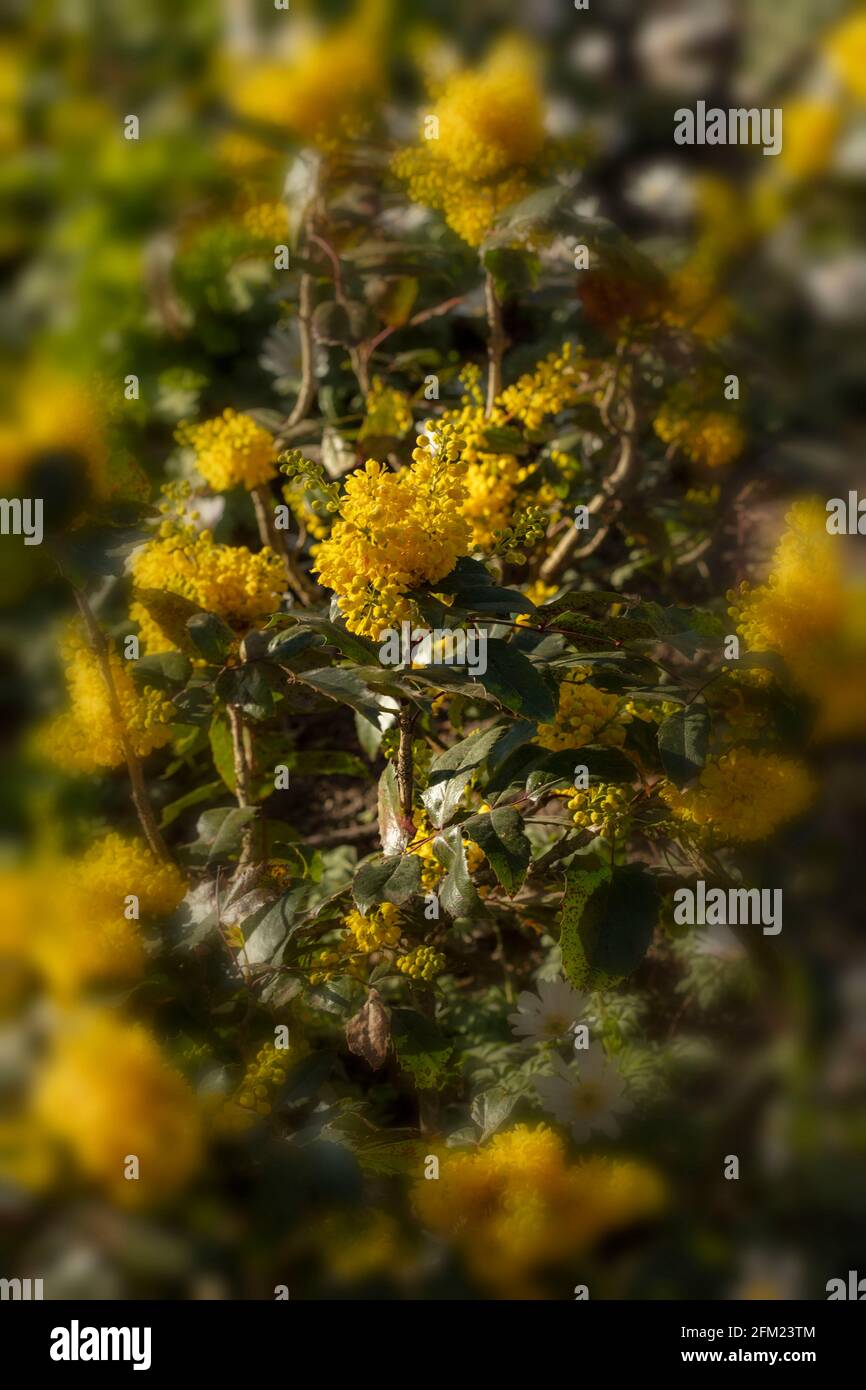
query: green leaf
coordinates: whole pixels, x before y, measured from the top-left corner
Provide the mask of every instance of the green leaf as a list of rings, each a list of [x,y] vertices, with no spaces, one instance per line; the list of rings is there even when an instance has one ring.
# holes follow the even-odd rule
[[[182,813],[192,806],[220,795],[224,789],[224,783],[220,779],[196,787],[188,793],[168,804],[163,808],[159,828],[164,829],[171,825]]]
[[[391,1034],[400,1067],[411,1074],[417,1087],[422,1090],[441,1089],[448,1081],[449,1065],[454,1049],[453,1044],[448,1040],[435,1023],[414,1010],[406,1008],[394,1008],[391,1012]]]
[[[296,679],[335,701],[348,705],[377,727],[381,708],[379,698],[357,671],[339,667],[331,667],[297,673]]]
[[[173,689],[184,684],[189,677],[191,670],[190,661],[180,652],[166,652],[142,657],[135,661],[129,663],[129,670],[137,686],[141,688],[149,686],[161,690]]]
[[[214,665],[221,665],[235,642],[236,638],[232,630],[221,618],[214,614],[205,612],[191,616],[187,621],[186,627],[191,640],[198,652]]]
[[[205,812],[200,816],[197,826],[199,840],[189,847],[190,853],[200,854],[211,861],[228,855],[239,847],[243,830],[257,817],[257,810],[253,807],[242,808],[234,806],[215,808]]]
[[[495,584],[484,564],[470,557],[460,557],[451,573],[435,583],[436,593],[453,594],[456,605],[469,612],[496,613],[507,614],[520,612],[535,613],[535,605],[515,590]]]
[[[433,848],[435,856],[446,867],[447,873],[439,885],[438,897],[441,907],[454,919],[471,915],[480,907],[481,903],[468,871],[463,837],[459,826],[452,826],[434,839]]]
[[[582,867],[587,860],[578,860],[568,871],[561,918],[560,943],[564,972],[578,990],[607,988],[634,971],[642,960],[651,942],[658,913],[658,887],[654,878],[638,865],[611,870],[608,864],[595,860],[590,868]]]
[[[634,610],[634,616],[649,623],[657,637],[689,656],[694,656],[700,648],[713,647],[725,637],[727,627],[723,619],[707,611],[696,608],[665,607],[653,602],[646,602]]]
[[[351,890],[359,911],[366,913],[381,902],[386,901],[399,905],[405,902],[420,889],[421,877],[421,859],[416,855],[405,854],[381,856],[363,863],[356,872]]]
[[[226,719],[218,715],[212,720],[208,733],[209,740],[215,768],[230,792],[236,793],[233,743],[230,727]]]
[[[422,793],[422,801],[435,827],[440,827],[448,822],[456,809],[463,791],[474,773],[482,767],[491,750],[507,731],[504,725],[499,725],[485,731],[477,731],[435,757],[430,764],[427,789]]]
[[[463,823],[462,827],[467,837],[477,843],[484,853],[499,882],[511,896],[518,891],[524,880],[531,856],[531,845],[524,832],[522,819],[517,811],[507,806],[471,817]]]
[[[498,638],[489,638],[487,644],[487,670],[481,678],[486,689],[506,708],[523,717],[544,722],[552,720],[555,714],[554,697],[534,665],[512,645]]]
[[[200,606],[181,596],[159,589],[141,589],[135,588],[134,597],[145,609],[157,625],[180,651],[193,656],[199,655],[187,626],[189,620],[206,612]]]
[[[377,809],[380,841],[385,854],[401,854],[409,842],[412,830],[404,823],[401,811],[399,791],[394,764],[389,762],[383,772],[379,780],[377,799]]]
[[[677,711],[664,720],[658,731],[658,747],[665,772],[672,781],[681,786],[695,778],[705,764],[710,727],[709,715],[705,707],[692,705]]]
[[[378,646],[369,640],[348,632],[345,627],[324,617],[305,613],[298,616],[298,625],[287,632],[281,632],[271,639],[268,651],[281,657],[288,639],[300,635],[300,630],[308,628],[324,636],[328,644],[334,646],[346,657],[362,665],[374,663],[378,660]]]

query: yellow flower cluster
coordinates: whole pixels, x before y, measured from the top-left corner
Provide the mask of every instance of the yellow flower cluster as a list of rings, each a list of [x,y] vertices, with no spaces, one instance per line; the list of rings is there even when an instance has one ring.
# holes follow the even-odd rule
[[[378,638],[382,629],[415,617],[414,605],[406,597],[407,591],[445,577],[470,547],[470,527],[459,511],[466,499],[460,441],[447,425],[428,423],[425,434],[418,436],[411,467],[396,475],[374,459],[347,478],[339,512],[329,538],[315,548],[315,561],[321,584],[336,592],[342,614],[351,632]]]
[[[234,1096],[226,1102],[218,1118],[218,1127],[229,1132],[243,1131],[255,1123],[256,1118],[265,1118],[271,1114],[274,1092],[285,1083],[290,1068],[305,1052],[304,1046],[291,1035],[288,1048],[278,1048],[271,1042],[263,1044],[245,1068],[244,1076]]]
[[[396,967],[399,971],[415,981],[431,981],[441,972],[445,964],[445,956],[428,945],[420,945],[396,960]]]
[[[281,129],[331,155],[348,142],[361,136],[368,127],[370,111],[381,98],[385,83],[381,29],[382,7],[377,0],[369,0],[360,7],[359,13],[331,31],[308,39],[291,60],[258,62],[246,68],[233,83],[230,98],[234,109],[244,118]]]
[[[780,164],[783,170],[794,178],[809,178],[823,171],[830,162],[842,123],[842,109],[833,102],[819,98],[803,98],[795,101],[786,101],[784,109],[784,139],[780,157]]]
[[[414,1205],[423,1223],[434,1232],[453,1241],[474,1276],[502,1297],[530,1297],[539,1292],[544,1269],[561,1262],[570,1263],[608,1233],[656,1213],[664,1206],[665,1191],[658,1173],[641,1163],[592,1157],[569,1166],[561,1140],[547,1125],[520,1125],[496,1135],[488,1144],[471,1152],[443,1151],[438,1181],[420,1181],[414,1189]]]
[[[859,102],[866,102],[866,13],[861,6],[835,26],[826,37],[824,47],[834,72],[842,84],[847,94]]]
[[[745,447],[746,437],[742,426],[734,414],[707,407],[700,388],[690,381],[684,381],[674,387],[663,403],[653,422],[655,433],[665,444],[674,445],[683,451],[692,462],[714,468],[726,466],[737,458]]]
[[[626,832],[631,818],[630,807],[632,793],[630,787],[607,783],[580,791],[573,790],[566,804],[576,826],[589,829],[610,839],[623,836]]]
[[[660,789],[662,797],[677,819],[694,826],[711,841],[751,842],[768,838],[783,824],[799,816],[811,802],[814,792],[812,781],[805,767],[799,762],[774,753],[737,747],[719,757],[708,758],[695,786],[683,789],[664,783]]]
[[[793,504],[786,517],[786,527],[775,550],[767,582],[753,587],[745,583],[728,595],[738,632],[751,650],[777,652],[783,657],[795,682],[817,705],[814,737],[819,741],[861,733],[866,725],[866,634],[862,616],[866,608],[861,586],[845,581],[839,538],[827,534],[825,505],[817,499],[805,499]]]
[[[412,430],[414,421],[408,395],[387,385],[379,376],[373,378],[365,403],[366,413],[359,435],[359,439],[386,436],[402,439]]]
[[[845,592],[837,542],[826,531],[826,512],[820,500],[806,499],[793,504],[786,517],[786,527],[774,552],[769,579],[757,588],[744,583],[737,592],[729,594],[731,615],[741,637],[752,651],[777,651],[803,678],[825,648],[826,642],[839,628],[845,613]]]
[[[120,729],[113,715],[99,663],[80,630],[74,625],[68,630],[61,644],[71,708],[41,728],[34,738],[34,748],[38,755],[70,772],[92,772],[121,765],[124,760]],[[124,726],[134,752],[142,758],[171,739],[170,721],[174,716],[173,708],[162,692],[151,687],[137,688],[129,672],[129,666],[114,650],[110,650],[108,659],[113,682]]]
[[[224,491],[242,485],[249,491],[275,477],[275,448],[272,436],[248,415],[227,408],[221,416],[198,424],[187,423],[178,428],[177,437],[179,442],[192,448],[195,454],[197,468],[210,487],[217,491]]]
[[[493,549],[498,536],[510,523],[517,489],[522,471],[516,458],[510,455],[482,454],[478,461],[468,465],[465,477],[467,496],[462,508],[462,514],[472,525],[472,548],[480,550]]]
[[[164,1200],[179,1192],[199,1166],[202,1153],[202,1121],[195,1098],[184,1078],[165,1060],[156,1041],[138,1024],[126,1022],[106,1010],[91,1009],[66,1019],[36,1086],[33,1111],[46,1130],[69,1147],[84,1175],[101,1186],[119,1205],[139,1206]],[[138,1160],[139,1178],[126,1179],[124,1170],[133,1155]]]
[[[501,410],[503,423],[509,420],[517,420],[531,430],[537,429],[546,417],[554,416],[576,403],[587,390],[588,366],[580,348],[570,341],[566,341],[559,350],[554,350],[539,362],[532,371],[521,376],[515,384],[505,389],[497,399],[495,416]]]
[[[187,599],[206,611],[217,614],[238,631],[246,630],[277,609],[285,586],[285,573],[280,559],[267,546],[255,554],[245,547],[217,543],[209,531],[197,531],[168,520],[161,524],[158,535],[133,554],[130,567],[135,587],[141,590],[158,590]],[[172,651],[176,645],[141,602],[135,602],[130,610],[131,616],[139,625],[144,646],[150,652]]]
[[[588,682],[589,668],[576,666],[560,684],[555,722],[539,724],[534,742],[552,751],[581,747],[591,742],[619,748],[625,741],[626,725],[632,721],[624,703],[617,695],[599,690]]]
[[[96,394],[83,382],[67,376],[47,365],[38,364],[29,370],[17,390],[13,418],[0,429],[0,484],[6,487],[22,482],[31,463],[40,454],[64,455],[80,460],[96,500],[106,500],[111,493],[106,414]]]
[[[367,955],[384,947],[395,947],[399,941],[401,933],[398,907],[388,902],[383,902],[370,915],[365,915],[354,909],[344,918],[344,923],[354,943],[355,948]]]
[[[524,47],[509,39],[497,46],[481,68],[455,73],[445,80],[433,111],[425,119],[425,136],[420,146],[398,152],[391,167],[407,183],[411,199],[441,211],[452,229],[470,245],[480,245],[499,212],[527,195],[533,185],[528,173],[537,163],[545,142],[543,99],[536,70]],[[439,125],[431,128],[431,116]]]
[[[0,949],[5,963],[14,969],[35,970],[55,996],[68,1002],[90,984],[111,980],[134,980],[142,973],[146,957],[137,922],[171,914],[183,897],[186,883],[177,868],[156,858],[142,839],[128,839],[112,833],[99,840],[82,858],[42,855],[31,864],[0,874],[0,912],[4,924]],[[126,916],[128,895],[138,897],[138,917]]]
[[[264,202],[251,205],[243,212],[243,226],[255,240],[275,244],[285,243],[289,230],[288,215],[286,205],[281,202]]]

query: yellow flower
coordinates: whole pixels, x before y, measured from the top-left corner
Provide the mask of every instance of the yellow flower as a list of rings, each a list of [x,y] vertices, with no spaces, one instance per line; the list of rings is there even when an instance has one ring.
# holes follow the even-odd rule
[[[217,614],[240,633],[277,610],[285,584],[285,573],[279,557],[266,547],[255,554],[245,547],[217,543],[209,531],[197,531],[168,521],[163,523],[157,536],[142,547],[132,557],[130,567],[135,586],[138,590],[159,590],[185,598],[206,611]],[[139,624],[144,647],[150,652],[174,650],[176,644],[140,601],[131,606],[130,617]]]
[[[746,440],[745,432],[734,413],[708,406],[708,384],[687,379],[673,388],[663,403],[653,423],[654,431],[665,444],[678,446],[693,462],[713,468],[725,466],[737,458],[744,448]]]
[[[439,1181],[419,1181],[414,1190],[414,1205],[424,1226],[452,1240],[481,1284],[506,1297],[536,1296],[542,1289],[544,1268],[561,1262],[568,1263],[609,1232],[656,1213],[664,1204],[664,1186],[656,1171],[636,1162],[590,1158],[574,1165],[567,1164],[561,1139],[543,1123],[533,1129],[523,1124],[496,1135],[487,1145],[471,1152],[442,1150]]]
[[[80,630],[74,626],[67,632],[61,646],[71,704],[71,709],[39,729],[33,743],[37,754],[69,771],[92,772],[105,767],[119,767],[124,761],[121,730],[113,715],[99,663]],[[142,758],[171,739],[170,722],[174,716],[173,707],[162,692],[147,686],[138,691],[129,670],[129,664],[110,648],[108,659],[123,723],[134,752]]]
[[[384,902],[369,914],[365,915],[354,909],[344,919],[344,924],[353,939],[355,945],[359,951],[368,954],[386,947],[394,947],[399,941],[401,933],[398,908],[389,902]]]
[[[661,786],[661,795],[677,819],[693,825],[711,840],[746,842],[766,839],[785,823],[799,816],[812,801],[814,793],[812,781],[805,767],[797,761],[769,752],[758,752],[739,746],[721,756],[708,759],[694,787],[680,789],[668,783]]]
[[[422,138],[421,145],[398,152],[391,164],[396,174],[407,183],[412,200],[442,211],[448,224],[470,245],[479,245],[504,207],[525,197],[532,187],[529,171],[536,168],[545,142],[543,101],[536,69],[523,46],[509,39],[499,44],[479,69],[455,73],[445,80],[433,111],[425,117],[425,136],[431,115],[439,123],[436,138]]]
[[[780,162],[783,169],[796,178],[802,178],[821,173],[829,164],[841,124],[841,110],[831,102],[815,99],[803,99],[786,103],[784,110],[784,138]]]
[[[497,537],[510,523],[520,474],[520,469],[516,458],[510,455],[484,454],[477,461],[468,465],[465,476],[467,496],[461,510],[463,515],[472,525],[472,548],[489,551],[495,545]]]
[[[19,872],[14,916],[18,951],[37,968],[54,994],[68,1000],[89,983],[111,980],[133,980],[142,975],[147,959],[138,923],[166,916],[175,910],[185,893],[185,880],[177,867],[156,857],[143,840],[110,833],[93,845],[81,859],[51,858],[37,860],[28,872]],[[131,894],[138,898],[138,917],[127,917],[127,899]]]
[[[106,1010],[92,1009],[68,1017],[39,1078],[34,1099],[34,1112],[46,1129],[70,1148],[83,1174],[100,1185],[120,1205],[139,1206],[161,1201],[176,1194],[198,1169],[202,1155],[202,1122],[194,1095],[183,1077],[166,1062],[156,1041],[141,1025],[125,1022]],[[138,1160],[139,1179],[126,1179],[123,1173],[132,1155]]]
[[[84,382],[56,370],[47,364],[39,364],[29,369],[20,385],[11,422],[0,430],[0,483],[5,486],[22,482],[32,462],[42,455],[52,455],[79,462],[97,500],[108,500],[112,491],[106,413],[95,391]]]
[[[624,743],[627,724],[631,722],[631,716],[618,696],[598,689],[588,682],[589,667],[575,667],[560,684],[555,722],[548,724],[540,723],[534,741],[550,751],[581,747],[592,742],[617,748]]]
[[[730,612],[736,623],[738,632],[752,651],[776,651],[802,672],[818,659],[825,640],[839,629],[844,617],[845,599],[838,544],[826,531],[826,514],[823,504],[816,499],[805,499],[793,504],[786,517],[786,528],[775,549],[768,582],[754,588],[746,584],[729,596],[732,602]]]
[[[395,964],[397,969],[413,980],[429,982],[441,972],[445,964],[445,956],[428,945],[420,945],[407,953],[397,958]]]
[[[279,244],[284,243],[289,231],[288,215],[285,204],[280,202],[263,202],[254,204],[245,210],[243,217],[243,225],[255,240]]]
[[[245,1068],[244,1075],[234,1095],[224,1104],[216,1117],[216,1128],[230,1134],[242,1131],[253,1125],[257,1118],[265,1118],[272,1113],[273,1096],[285,1082],[290,1070],[305,1054],[307,1047],[293,1026],[289,1034],[289,1046],[279,1048],[272,1042],[263,1044]]]
[[[381,99],[385,84],[384,50],[382,28],[383,6],[368,1],[347,22],[319,36],[310,36],[291,60],[256,62],[246,67],[233,82],[230,98],[234,109],[246,119],[279,128],[325,152],[334,153],[347,142],[362,135],[368,127],[370,112]]]
[[[863,713],[866,690],[866,632],[862,616],[866,608],[862,586],[845,582],[839,539],[827,534],[825,505],[817,499],[803,499],[792,506],[786,517],[786,527],[776,547],[767,581],[755,587],[745,584],[728,596],[737,630],[751,650],[778,652],[784,659],[794,681],[817,704],[814,738],[820,742],[862,732],[866,718]]]
[[[459,443],[446,426],[429,424],[430,434],[419,435],[411,467],[396,475],[374,459],[346,479],[339,514],[329,537],[315,548],[316,567],[321,583],[335,592],[349,631],[378,638],[381,630],[416,616],[414,606],[405,596],[409,590],[442,578],[452,570],[458,557],[469,552],[471,531],[459,511],[466,497]]]
[[[413,417],[409,399],[406,394],[388,386],[380,377],[374,377],[366,399],[366,415],[359,434],[359,439],[383,436],[388,436],[403,439],[413,427]]]
[[[833,27],[825,41],[824,47],[833,70],[843,85],[847,93],[860,102],[866,101],[866,11],[860,8]]]
[[[184,424],[178,431],[179,442],[189,445],[195,452],[198,471],[215,491],[223,491],[242,485],[250,491],[275,477],[275,448],[272,436],[249,416],[228,408],[219,417],[197,424]]]

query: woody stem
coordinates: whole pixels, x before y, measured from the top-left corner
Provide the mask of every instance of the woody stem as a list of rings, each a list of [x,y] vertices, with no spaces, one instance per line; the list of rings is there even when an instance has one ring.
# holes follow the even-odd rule
[[[488,271],[485,282],[485,299],[488,327],[488,374],[486,408],[485,413],[488,417],[492,414],[495,401],[502,389],[502,360],[507,342],[503,329],[501,307],[496,291],[493,277]]]

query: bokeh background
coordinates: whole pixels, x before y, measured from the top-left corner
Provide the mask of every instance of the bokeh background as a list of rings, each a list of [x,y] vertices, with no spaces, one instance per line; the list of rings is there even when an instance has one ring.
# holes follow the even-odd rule
[[[180,420],[236,406],[277,425],[289,415],[301,373],[296,291],[272,265],[273,242],[289,238],[308,151],[331,120],[358,119],[339,195],[356,223],[418,230],[449,259],[456,293],[478,281],[475,252],[425,209],[408,207],[388,178],[388,155],[414,138],[428,80],[480,59],[505,32],[540,56],[549,133],[581,153],[561,175],[583,212],[611,219],[676,285],[676,310],[739,371],[747,442],[732,464],[682,488],[677,505],[697,535],[695,561],[667,587],[684,601],[718,602],[744,579],[765,582],[790,504],[864,486],[862,396],[866,287],[862,187],[866,158],[866,10],[830,0],[659,3],[595,0],[586,13],[563,1],[340,5],[293,0],[289,13],[257,0],[35,3],[12,8],[0,46],[2,345],[0,472],[5,496],[44,496],[48,539],[39,548],[0,538],[0,705],[2,709],[0,933],[3,1274],[43,1277],[50,1297],[271,1298],[278,1284],[308,1298],[566,1297],[583,1281],[596,1298],[823,1298],[826,1283],[866,1260],[866,970],[862,910],[866,625],[860,536],[777,563],[778,584],[804,619],[786,637],[817,713],[797,735],[821,787],[809,816],[759,852],[757,881],[785,890],[784,949],[747,951],[729,932],[669,934],[632,986],[609,1001],[605,1027],[638,1100],[623,1146],[657,1172],[666,1195],[652,1219],[566,1259],[552,1247],[545,1277],[528,1280],[518,1258],[494,1275],[489,1248],[466,1251],[418,1225],[395,1153],[359,1159],[332,1107],[363,1089],[350,1061],[328,1062],[326,1016],[284,1088],[250,1023],[244,1074],[220,1037],[238,1026],[224,978],[194,975],[182,920],[142,947],[115,917],[124,875],[98,835],[136,832],[123,771],[68,772],[45,732],[65,703],[72,577],[93,586],[104,623],[118,634],[127,532],[164,478],[184,476],[174,434]],[[566,296],[528,293],[507,319],[516,372],[568,333],[589,337],[614,321],[632,290],[627,273],[609,267]],[[785,143],[778,159],[747,147],[676,147],[672,112],[694,102],[783,108]],[[191,838],[197,786],[177,749],[158,751],[152,786],[167,834]],[[435,322],[400,339],[405,354],[433,346],[445,381],[466,356],[484,361],[484,319],[468,309],[452,330]],[[458,1017],[473,1075],[499,1075],[487,1023],[508,1043],[501,999]],[[125,1151],[146,1155],[162,1186],[141,1206],[108,1177],[122,1114]],[[149,963],[135,984],[92,995],[89,956],[105,923],[115,962]],[[281,1131],[233,1124],[236,1088],[281,1089]],[[233,493],[209,502],[217,534],[256,545],[255,517]],[[414,1138],[391,1078],[381,1080],[378,1100],[415,1162]],[[153,919],[171,915],[183,890],[166,873],[151,884]],[[124,1005],[123,1023],[101,1011],[71,1029],[66,1012],[84,997]],[[344,879],[356,852],[349,840],[324,856],[324,891]],[[739,1155],[740,1181],[720,1182],[718,1154]],[[627,576],[631,589],[663,583],[646,564]],[[319,833],[340,810],[327,800],[320,819],[297,829]],[[127,115],[139,116],[140,140],[123,139]],[[139,400],[123,396],[129,373],[143,383]]]

